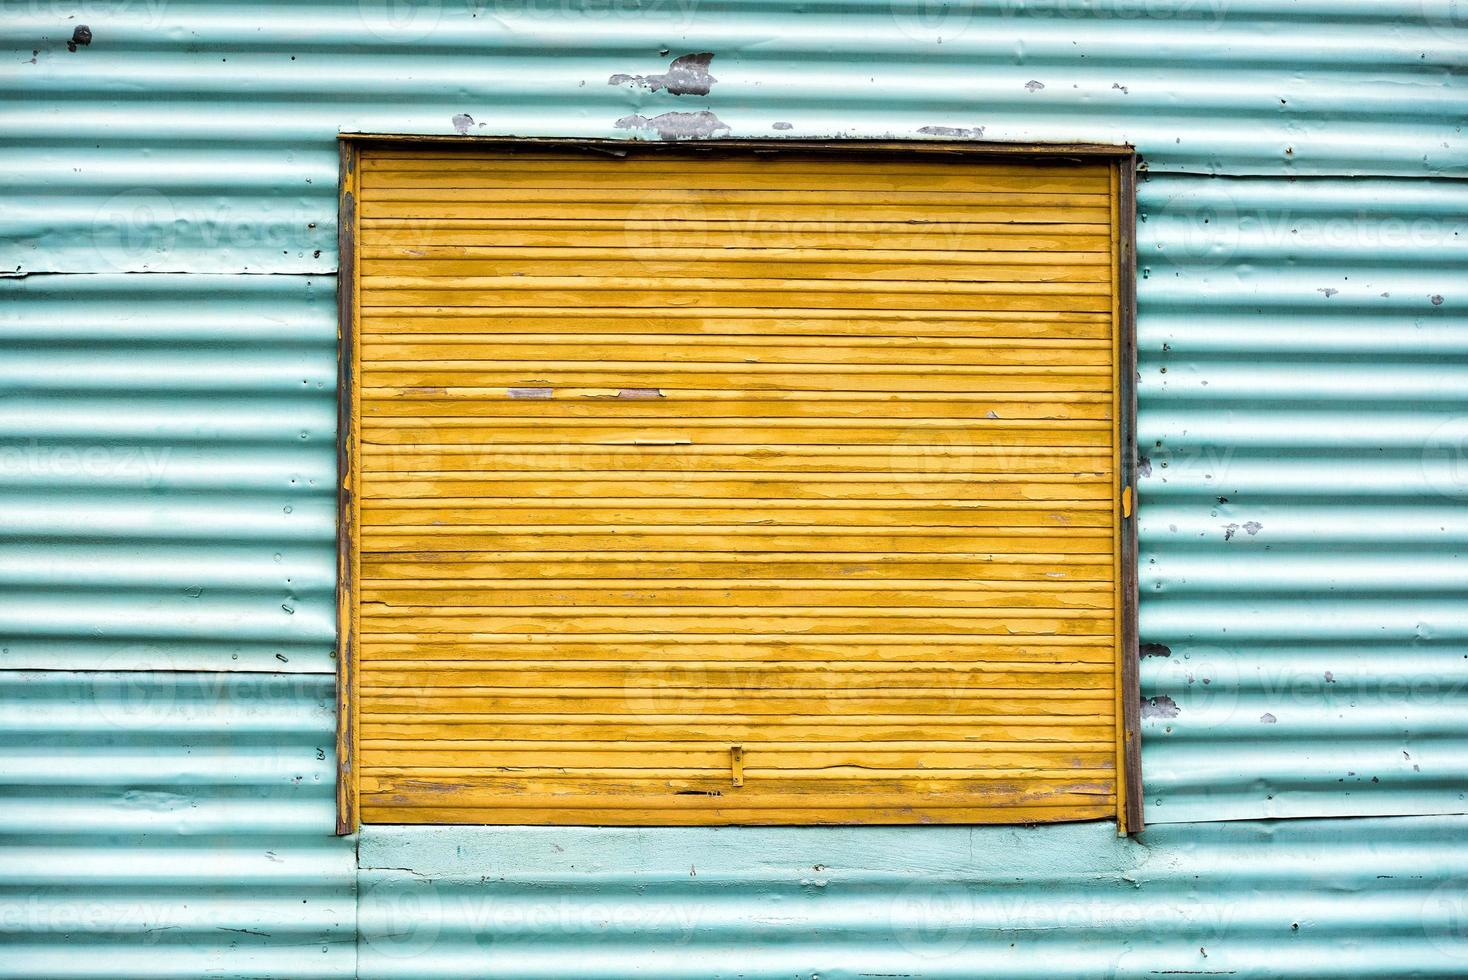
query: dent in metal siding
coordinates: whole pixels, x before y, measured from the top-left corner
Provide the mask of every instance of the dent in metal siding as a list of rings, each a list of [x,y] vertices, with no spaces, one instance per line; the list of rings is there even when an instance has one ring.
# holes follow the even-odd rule
[[[1287,816],[1462,812],[1468,809],[1468,608],[1462,601],[1468,545],[1468,360],[1468,184],[1448,181],[1215,179],[1154,175],[1140,190],[1139,445],[1145,460],[1140,485],[1142,688],[1147,699],[1142,756],[1149,823]]]
[[[0,607],[0,667],[332,671],[334,646],[335,340],[334,280],[330,277],[158,276],[39,276],[0,282],[0,383],[8,393],[0,403],[0,577],[7,599]]]
[[[0,670],[0,870],[0,978],[278,977],[283,978],[351,977],[355,968],[354,841],[334,837],[333,685],[331,676],[206,673],[82,673]]]
[[[421,978],[792,978],[1135,978],[1183,975],[1289,978],[1461,977],[1468,973],[1468,936],[1461,927],[1468,890],[1465,817],[1411,818],[1150,827],[1140,840],[1121,838],[1106,824],[1008,828],[662,828],[651,830],[540,828],[363,828],[360,849],[360,976],[374,980]]]
[[[335,136],[339,131],[594,137],[911,137],[963,135],[998,141],[1132,143],[1155,170],[1211,173],[1431,175],[1468,173],[1462,52],[1468,36],[1451,0],[1385,0],[1353,4],[1347,17],[1336,3],[1188,0],[1135,3],[925,3],[918,0],[801,4],[754,2],[719,7],[674,3],[629,7],[517,4],[484,17],[474,4],[417,4],[400,17],[382,5],[347,3],[236,8],[204,3],[127,4],[85,11],[93,41],[73,53],[66,48],[76,22],[39,6],[8,17],[16,65],[0,85],[7,98],[0,120],[13,139],[0,164],[12,178],[13,199],[0,222],[0,269],[24,272],[329,272],[335,269]],[[647,85],[690,56],[708,57],[709,80],[692,86]]]

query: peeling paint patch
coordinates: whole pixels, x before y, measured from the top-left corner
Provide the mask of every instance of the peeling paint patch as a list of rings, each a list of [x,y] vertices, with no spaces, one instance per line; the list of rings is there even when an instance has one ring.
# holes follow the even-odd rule
[[[1322,293],[1327,299],[1339,293],[1339,290],[1334,288],[1326,287],[1324,288],[1319,288],[1315,291]]]
[[[1262,524],[1256,521],[1248,521],[1242,525],[1247,534],[1254,537],[1262,528]]]
[[[1141,717],[1146,718],[1177,718],[1180,713],[1180,708],[1170,696],[1164,695],[1158,695],[1153,697],[1143,698],[1141,704]]]
[[[553,398],[554,389],[546,387],[525,387],[521,388],[507,388],[507,396],[512,399],[546,400]]]
[[[696,112],[667,112],[651,118],[638,114],[623,117],[614,122],[617,129],[634,129],[655,131],[660,139],[667,141],[687,139],[710,138],[720,132],[728,132],[731,128],[722,122],[713,112],[704,110]]]
[[[617,396],[619,399],[634,400],[640,400],[657,399],[665,397],[662,389],[627,388],[619,389]]]
[[[465,113],[452,116],[452,124],[456,132],[461,135],[466,135],[474,125],[474,121],[471,115]]]
[[[986,127],[980,126],[969,128],[938,126],[924,126],[919,128],[918,132],[925,135],[960,138],[978,138],[983,136]]]
[[[1435,294],[1430,297],[1430,302],[1435,306],[1440,306],[1444,301],[1444,297],[1439,294]]]
[[[69,52],[75,53],[80,46],[88,46],[92,43],[93,35],[89,27],[85,25],[78,25],[74,30],[72,37],[67,43],[67,48]]]
[[[1114,90],[1118,90],[1125,94],[1129,94],[1129,88],[1126,86],[1119,83],[1113,83],[1111,87]]]
[[[1138,475],[1142,477],[1150,477],[1152,474],[1152,464],[1150,458],[1145,455],[1138,456],[1137,467]]]
[[[1231,523],[1224,526],[1224,540],[1227,541],[1231,540],[1241,526],[1236,523]]]
[[[1046,87],[1042,82],[1033,79],[1025,83],[1025,89],[1031,93],[1042,90]]]
[[[1273,724],[1277,723],[1277,718],[1272,713],[1266,712],[1260,716],[1260,724]]]
[[[1171,650],[1167,645],[1159,643],[1141,643],[1139,650],[1140,656],[1144,658],[1150,658],[1154,657],[1167,658],[1171,656]]]
[[[778,121],[772,124],[772,129],[779,131],[787,131],[793,129],[793,125],[791,123],[784,121]]]
[[[645,75],[612,74],[607,81],[609,85],[626,85],[639,86],[654,91],[664,90],[673,96],[690,95],[708,95],[716,79],[708,73],[714,54],[710,52],[698,52],[684,55],[673,60],[665,74]]]

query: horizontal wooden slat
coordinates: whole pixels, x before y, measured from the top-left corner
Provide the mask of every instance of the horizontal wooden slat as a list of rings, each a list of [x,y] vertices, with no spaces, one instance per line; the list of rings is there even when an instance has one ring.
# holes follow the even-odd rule
[[[1036,824],[1108,818],[1115,815],[1114,797],[1101,804],[1041,806],[988,806],[917,807],[900,801],[883,806],[867,805],[860,799],[845,799],[837,809],[830,806],[737,808],[721,804],[723,799],[716,799],[695,815],[684,811],[671,813],[653,806],[645,810],[587,812],[561,806],[536,809],[503,805],[490,808],[458,807],[429,804],[413,806],[378,805],[375,797],[364,797],[361,805],[362,821],[371,824],[414,825],[451,824],[497,824],[559,826],[585,825],[642,827],[647,826],[718,825],[728,826],[849,825]]]
[[[361,646],[364,660],[433,662],[496,659],[513,662],[531,659],[544,663],[598,661],[614,658],[625,663],[706,662],[737,662],[755,664],[823,661],[848,663],[855,670],[870,669],[870,664],[909,664],[962,662],[975,664],[1023,662],[1061,667],[1112,662],[1112,652],[1106,639],[1053,635],[1020,638],[969,634],[865,634],[857,644],[846,635],[807,633],[794,637],[774,635],[711,635],[683,637],[643,633],[484,639],[417,638],[393,635],[364,637]]]
[[[433,367],[448,366],[471,369],[475,362],[502,363],[508,361],[536,362],[621,361],[646,362],[661,358],[665,363],[720,364],[745,360],[750,363],[804,365],[964,366],[977,363],[993,366],[1046,366],[1079,367],[1109,366],[1111,355],[1109,346],[1079,341],[1067,346],[994,346],[974,349],[936,346],[909,346],[892,349],[847,346],[834,342],[799,344],[769,344],[759,349],[746,344],[708,342],[670,346],[666,341],[629,338],[610,344],[588,337],[577,343],[517,343],[513,338],[473,337],[435,335],[413,338],[413,343],[387,342],[369,336],[361,345],[363,356],[375,364],[399,367],[411,362]]]
[[[467,279],[469,285],[481,285],[513,276],[524,277],[528,285],[544,280],[589,279],[595,284],[645,284],[651,275],[668,278],[676,285],[699,282],[782,286],[793,262],[773,256],[732,260],[714,251],[675,249],[676,254],[636,248],[618,258],[601,258],[590,255],[561,258],[458,257],[402,255],[391,258],[365,259],[360,269],[365,281],[396,289],[414,285],[437,286],[440,278]],[[793,288],[810,281],[905,283],[910,289],[934,283],[968,284],[1035,283],[1107,283],[1110,277],[1105,253],[1085,253],[1080,260],[1037,262],[928,263],[910,258],[905,261],[853,263],[840,260],[799,262],[801,278],[789,284]],[[1089,261],[1091,254],[1104,261]]]
[[[1098,238],[1090,247],[1064,249],[1051,247],[945,251],[934,249],[873,248],[857,250],[846,248],[778,248],[723,245],[700,248],[659,245],[629,247],[626,242],[591,244],[580,240],[569,246],[429,244],[424,242],[365,245],[358,250],[366,269],[375,275],[401,261],[432,269],[442,262],[459,263],[476,275],[501,274],[506,267],[543,274],[560,264],[568,266],[569,274],[577,274],[583,263],[610,263],[662,270],[706,266],[715,276],[737,271],[746,279],[751,265],[770,269],[777,278],[793,263],[799,263],[803,276],[825,266],[842,273],[841,278],[907,265],[918,278],[959,269],[999,266],[1092,267],[1106,271],[1112,264],[1107,244]]]
[[[682,223],[674,213],[651,219],[485,219],[471,220],[380,218],[361,221],[361,243],[366,247],[473,247],[682,249],[700,252],[711,249],[824,249],[959,252],[1019,251],[1110,251],[1107,229],[1094,223],[946,222],[864,222],[855,229],[840,222],[789,223],[753,220],[720,222]],[[887,310],[866,311],[884,316]]]
[[[929,714],[842,714],[835,716],[754,717],[741,713],[665,713],[628,719],[627,713],[520,713],[516,714],[423,712],[416,714],[373,713],[361,716],[361,730],[365,739],[444,739],[599,742],[636,741],[734,741],[742,744],[773,741],[796,742],[951,742],[972,739],[1009,745],[1086,744],[1109,741],[1115,729],[1109,723],[1063,714],[1036,716],[1007,716],[1003,714],[950,714],[938,718]]]
[[[797,606],[801,608],[855,606],[913,608],[955,607],[975,609],[988,607],[1035,608],[1110,609],[1114,590],[1094,583],[1066,584],[1027,584],[1004,589],[935,588],[863,585],[858,584],[835,588],[807,584],[775,585],[725,584],[697,581],[671,584],[645,583],[540,584],[450,585],[405,587],[364,584],[361,593],[365,610],[378,603],[391,607],[430,606],[436,607],[471,606],[506,608],[525,606],[573,605],[579,608],[622,606],[717,606],[744,607]]]
[[[597,420],[648,419],[680,420],[765,419],[820,421],[860,420],[877,424],[946,421],[984,427],[1001,420],[1109,422],[1112,405],[1092,400],[1095,393],[1056,394],[1033,398],[998,396],[983,400],[955,401],[914,396],[842,400],[770,399],[727,400],[687,398],[686,393],[632,388],[573,391],[533,388],[504,390],[495,397],[435,397],[430,394],[364,398],[361,414],[389,427],[395,419],[457,419],[484,418],[530,420],[569,419]]]
[[[838,145],[838,152],[817,152],[804,147],[782,146],[777,156],[764,147],[755,152],[716,154],[632,154],[612,160],[598,149],[578,150],[529,144],[512,147],[480,148],[460,145],[447,151],[438,147],[395,146],[374,148],[361,158],[362,170],[387,171],[431,169],[439,173],[524,171],[530,174],[606,173],[611,166],[624,171],[680,173],[690,182],[698,174],[778,172],[784,174],[878,173],[903,177],[949,173],[981,180],[991,175],[1042,176],[1053,174],[1074,175],[1076,179],[1101,180],[1108,174],[1103,164],[1075,159],[1007,159],[956,157],[944,145],[902,144],[899,152],[875,159]]]
[[[711,799],[752,809],[768,807],[820,807],[839,810],[848,806],[846,797],[857,797],[866,806],[954,806],[1083,805],[1113,799],[1112,780],[1098,774],[1096,779],[1061,773],[1050,779],[1012,773],[989,778],[883,778],[845,773],[764,780],[778,785],[731,787],[727,778],[632,777],[519,777],[511,775],[420,775],[411,770],[373,770],[360,776],[364,805],[379,802],[399,805],[412,801],[440,807],[511,807],[581,809],[594,811],[707,808]]]
[[[654,169],[635,167],[625,170],[554,170],[514,167],[493,170],[388,169],[364,166],[360,192],[364,200],[409,200],[394,195],[400,192],[484,191],[484,196],[475,200],[527,200],[507,194],[600,194],[599,200],[623,198],[631,191],[648,191],[648,195],[637,195],[636,203],[704,200],[707,194],[776,194],[866,205],[878,190],[883,201],[897,195],[911,195],[972,205],[1013,195],[1061,195],[1061,206],[1070,200],[1107,197],[1110,187],[1104,177],[1087,173],[987,173],[977,186],[972,173],[913,172],[903,176],[857,172],[761,173],[757,170]]]
[[[1107,501],[1111,492],[1104,472],[1080,469],[1071,473],[1031,474],[1028,480],[1005,473],[976,473],[954,479],[880,479],[874,474],[804,483],[771,474],[763,477],[735,477],[719,474],[695,474],[545,473],[499,474],[476,478],[472,473],[396,476],[371,469],[362,496],[364,500],[391,502],[397,507],[445,505],[451,507],[500,506],[489,502],[553,498],[567,506],[594,500],[604,506],[614,502],[643,507],[688,506],[703,500],[748,500],[752,506],[778,505],[803,500],[842,501],[854,508],[888,507],[923,508],[949,506],[985,506],[987,501]]]
[[[858,420],[715,420],[648,422],[613,420],[564,424],[557,420],[505,420],[498,423],[473,419],[397,419],[364,432],[361,439],[369,446],[405,446],[417,449],[426,446],[585,445],[615,447],[739,446],[751,441],[768,446],[911,446],[923,439],[941,446],[946,442],[976,443],[1003,448],[1026,446],[1071,449],[1097,449],[1110,445],[1110,430],[1105,423],[1080,420],[1037,424],[1031,420],[997,420],[978,431],[968,423],[925,420],[903,420],[900,424],[874,425]]]
[[[375,365],[365,369],[360,382],[365,396],[371,397],[374,391],[408,388],[428,389],[523,388],[672,389],[705,389],[718,384],[734,385],[748,390],[957,394],[1100,392],[1109,391],[1111,383],[1103,368],[1040,371],[1015,366],[961,369],[949,367],[937,372],[930,367],[842,366],[805,365],[799,368],[743,363],[700,365],[633,362],[615,364],[562,362],[557,364],[480,362],[469,370],[435,369],[418,366],[384,369]]]
[[[846,671],[838,661],[817,665],[724,665],[700,663],[639,663],[634,667],[609,661],[591,666],[576,664],[555,666],[487,664],[457,661],[451,666],[443,662],[416,663],[372,660],[371,678],[375,686],[389,689],[460,688],[575,691],[581,689],[601,689],[647,681],[663,685],[668,695],[699,697],[708,689],[731,688],[753,695],[757,692],[808,692],[814,695],[829,691],[937,691],[940,698],[955,690],[1070,691],[1108,691],[1112,685],[1104,664],[1085,669],[1072,665],[1067,670],[1003,669],[981,665],[907,665],[907,670],[884,670]]]
[[[833,168],[802,172],[783,166],[776,172],[755,167],[713,169],[702,164],[695,168],[655,166],[640,161],[614,170],[603,166],[577,168],[558,163],[554,168],[502,161],[492,166],[443,168],[431,166],[413,167],[402,161],[373,161],[362,168],[362,193],[381,199],[392,190],[485,189],[505,193],[599,193],[603,198],[624,198],[629,190],[647,190],[666,195],[702,194],[712,191],[816,194],[818,200],[836,201],[831,194],[843,194],[847,203],[866,204],[879,192],[884,200],[893,194],[938,195],[940,200],[966,200],[965,195],[1037,194],[1098,195],[1104,200],[1110,189],[1104,174],[1061,170],[1003,172],[986,169],[981,174],[961,169],[916,169],[903,173]]]
[[[807,280],[798,288],[738,288],[721,281],[677,287],[663,282],[645,286],[597,287],[573,278],[564,286],[557,287],[544,283],[514,283],[476,288],[418,286],[364,290],[363,309],[368,315],[381,315],[383,308],[411,307],[433,314],[441,309],[539,306],[549,308],[587,304],[649,310],[705,306],[738,309],[777,307],[817,311],[838,303],[860,302],[887,309],[949,314],[1013,311],[1034,312],[1103,312],[1111,303],[1106,291],[1089,284],[986,284],[983,290],[944,292],[906,289],[903,283],[876,289],[878,285]]]
[[[364,445],[359,449],[364,473],[396,480],[420,473],[460,473],[543,474],[570,479],[593,473],[633,474],[655,478],[655,474],[719,477],[726,474],[773,476],[804,470],[817,482],[845,476],[856,478],[911,479],[917,496],[923,479],[961,480],[981,474],[1077,474],[1113,471],[1107,447],[979,446],[966,439],[921,435],[908,444],[885,446],[680,446],[675,454],[656,446],[572,446],[514,445],[510,446]]]
[[[589,180],[580,186],[550,186],[529,180],[514,186],[406,187],[397,182],[370,181],[363,189],[363,200],[382,206],[370,217],[448,217],[459,219],[524,214],[528,217],[579,217],[591,208],[621,214],[670,213],[685,221],[748,219],[777,211],[787,222],[812,212],[830,220],[848,220],[844,213],[853,204],[880,221],[909,208],[931,209],[938,217],[958,222],[972,212],[989,220],[1052,221],[1057,213],[1072,221],[1082,214],[1102,224],[1109,216],[1107,192],[1103,189],[925,188],[906,187],[882,192],[821,187],[636,187],[635,199],[629,200],[626,185],[597,186]]]
[[[694,223],[725,221],[786,224],[804,222],[830,223],[851,220],[839,207],[817,201],[786,202],[768,197],[751,201],[752,195],[733,195],[736,199],[720,200],[721,192],[714,191],[692,197],[652,195],[654,199],[639,208],[636,202],[612,200],[554,199],[514,201],[480,200],[446,200],[404,201],[364,195],[359,205],[362,219],[400,219],[416,221],[543,220],[673,220]],[[1111,215],[1103,197],[1080,195],[1078,205],[1059,209],[1066,196],[1056,195],[1037,203],[1008,203],[1003,195],[958,209],[936,197],[928,203],[870,203],[862,206],[863,223],[929,222],[953,225],[968,223],[1000,224],[1005,223],[1093,225],[1095,233],[1106,227]],[[671,207],[672,216],[656,212]],[[689,215],[690,204],[697,210]]]
[[[1002,536],[992,534],[976,535],[971,531],[943,534],[931,529],[885,529],[817,527],[794,529],[730,526],[694,528],[674,526],[644,527],[629,531],[591,527],[545,526],[514,528],[483,526],[379,528],[362,540],[362,555],[393,555],[404,551],[467,552],[557,552],[590,558],[617,552],[647,553],[656,551],[683,552],[694,548],[711,554],[778,553],[865,554],[880,550],[896,555],[960,555],[978,559],[1008,560],[1021,555],[1110,555],[1111,535],[1082,528],[1059,532],[1049,529],[1005,528]],[[975,545],[996,549],[988,552],[973,552]]]
[[[1074,339],[1107,340],[1110,333],[1103,314],[994,311],[932,314],[919,311],[883,311],[879,317],[857,311],[841,318],[839,310],[700,309],[679,311],[612,307],[567,309],[550,312],[514,307],[484,308],[466,307],[439,307],[432,313],[413,307],[380,307],[368,312],[361,319],[362,336],[412,339],[425,334],[504,334],[540,337],[555,340],[567,336],[644,334],[663,337],[669,347],[698,336],[741,337],[757,342],[769,342],[771,338],[806,338],[846,337],[853,344],[905,343],[918,338],[992,346],[995,340],[1020,339],[1060,346]],[[709,391],[729,391],[721,386]]]
[[[680,634],[769,633],[839,632],[856,635],[904,630],[915,634],[967,632],[977,635],[1047,635],[1106,636],[1113,628],[1110,616],[1088,615],[1079,610],[1015,608],[955,611],[947,610],[876,614],[860,610],[815,610],[792,607],[763,610],[743,616],[724,615],[714,621],[707,610],[694,607],[618,612],[614,606],[601,613],[563,607],[529,607],[511,612],[477,608],[442,609],[417,607],[386,607],[368,604],[361,614],[361,629],[365,638],[377,635],[419,636],[434,635],[485,637],[532,634],[619,633],[637,630]]]

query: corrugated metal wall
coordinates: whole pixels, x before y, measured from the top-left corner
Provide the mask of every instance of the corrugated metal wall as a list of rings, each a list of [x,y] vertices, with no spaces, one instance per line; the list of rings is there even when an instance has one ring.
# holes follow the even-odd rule
[[[0,221],[0,270],[333,273],[337,131],[628,137],[693,136],[891,136],[1135,143],[1155,171],[1207,173],[1428,175],[1465,171],[1463,13],[1457,0],[1362,0],[1345,9],[1333,0],[816,0],[796,5],[757,0],[577,0],[556,4],[514,0],[364,0],[240,5],[133,0],[116,4],[40,4],[6,11],[11,53],[0,123],[11,138],[0,154],[10,200]],[[707,83],[656,84],[675,56],[711,53]],[[69,52],[68,41],[85,24],[91,41]]]
[[[0,281],[0,337],[3,344],[0,455],[0,577],[9,592],[0,610],[0,667],[130,670],[239,670],[331,673],[334,667],[336,314],[334,277],[74,275]]]
[[[365,835],[363,976],[869,973],[1130,976],[1180,969],[1257,976],[1459,976],[1467,974],[1464,824],[1452,817],[1167,826],[1167,821],[1463,811],[1465,391],[1465,20],[1455,0],[1058,2],[570,3],[341,2],[332,4],[62,3],[7,9],[0,269],[30,277],[1,284],[0,457],[0,723],[8,737],[0,835],[0,976],[351,976],[353,842],[330,838],[330,741],[336,132],[340,130],[590,136],[861,136],[1134,141],[1152,173],[1141,192],[1140,432],[1151,469],[1141,488],[1147,836],[1115,843],[1104,826],[934,837],[938,830],[725,832],[710,837],[487,832],[465,840],[467,866],[444,869],[423,831]],[[415,862],[475,881],[499,867],[509,884],[450,892],[405,910],[387,887],[390,952],[434,934],[420,961],[385,953],[379,885]],[[665,76],[675,56],[710,51],[709,79]],[[489,896],[464,914],[448,906],[461,894]]]
[[[1468,359],[1468,181],[1212,179],[1152,175],[1139,199],[1139,509],[1144,769],[1148,821],[1468,811],[1468,603],[1463,602],[1468,579]]]
[[[87,976],[146,980],[211,976],[306,978],[351,977],[356,971],[354,853],[350,840],[334,838],[333,689],[331,676],[248,673],[8,671],[0,671],[0,927],[0,977],[34,980]]]

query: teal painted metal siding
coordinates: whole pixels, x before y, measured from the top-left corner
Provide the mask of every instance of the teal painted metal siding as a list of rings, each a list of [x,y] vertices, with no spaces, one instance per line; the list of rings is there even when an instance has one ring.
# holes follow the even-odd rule
[[[337,131],[654,138],[679,132],[738,137],[880,137],[1134,143],[1153,170],[1212,174],[1463,175],[1468,164],[1462,55],[1466,30],[1457,0],[1377,0],[1342,6],[1329,0],[1147,0],[1110,2],[867,0],[790,5],[765,1],[558,4],[367,0],[238,6],[174,1],[55,12],[43,6],[8,13],[12,52],[0,122],[12,140],[0,155],[12,199],[0,221],[0,269],[30,271],[333,272]],[[712,52],[708,95],[655,90],[634,78],[668,71],[670,59],[689,52]],[[72,53],[65,43],[83,22],[93,39]]]
[[[355,970],[355,842],[334,836],[333,691],[331,676],[247,673],[43,672],[0,670],[0,935],[0,977],[30,980],[77,977],[138,978],[252,977],[313,978],[351,977]]]
[[[1468,811],[1468,514],[1468,294],[1468,182],[1436,180],[1201,178],[1153,174],[1139,189],[1138,437],[1140,450],[1139,513],[1144,774],[1149,822]]]
[[[1171,971],[1298,977],[1468,976],[1468,829],[1464,812],[1466,391],[1467,25],[1455,0],[918,3],[899,0],[545,5],[339,2],[320,4],[127,3],[7,9],[0,271],[0,343],[0,977],[354,976],[401,976],[1149,976]],[[1117,841],[1109,825],[1012,830],[430,831],[377,828],[363,834],[359,883],[351,841],[331,838],[330,694],[332,682],[336,143],[338,131],[654,138],[682,135],[1132,141],[1149,169],[1140,191],[1139,430],[1150,468],[1140,487],[1145,781],[1150,828],[1139,841]],[[677,95],[636,81],[698,51],[712,52],[709,92]]]
[[[0,576],[7,598],[0,606],[0,667],[126,670],[243,670],[329,673],[334,669],[336,316],[334,277],[84,275],[0,280],[0,523]]]

